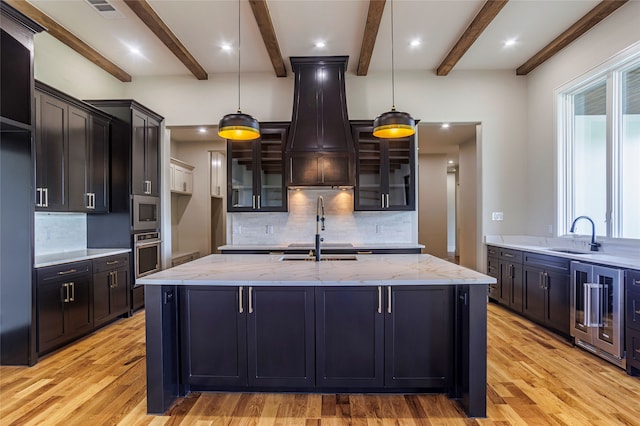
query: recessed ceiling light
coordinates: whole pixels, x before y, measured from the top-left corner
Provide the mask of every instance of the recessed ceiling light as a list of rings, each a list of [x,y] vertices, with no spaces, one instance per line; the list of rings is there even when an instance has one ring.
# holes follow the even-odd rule
[[[515,38],[511,38],[504,41],[504,47],[508,47],[512,46],[516,44],[516,40]]]
[[[228,52],[232,50],[232,46],[231,45],[227,43],[223,43],[221,46],[222,50]]]
[[[448,164],[454,164],[454,161],[452,160],[448,160]]]
[[[316,41],[315,43],[315,47],[318,48],[324,48],[326,45],[327,44],[323,41]]]
[[[141,55],[141,51],[138,48],[134,47],[130,47],[130,53],[137,55]]]
[[[410,46],[413,47],[417,47],[421,45],[421,41],[418,39],[414,39],[410,42]]]
[[[206,133],[207,131],[207,129],[202,127],[198,129],[198,132],[201,133]]]
[[[448,129],[450,127],[449,123],[442,123],[441,128],[446,129]]]

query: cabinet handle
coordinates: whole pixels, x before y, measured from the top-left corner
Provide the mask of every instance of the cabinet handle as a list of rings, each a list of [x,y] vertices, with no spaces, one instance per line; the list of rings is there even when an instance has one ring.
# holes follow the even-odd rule
[[[243,307],[243,300],[242,302],[243,296],[243,287],[239,287],[239,313],[241,314],[244,312]]]
[[[388,286],[388,313],[391,314],[392,312],[392,287],[390,286]]]
[[[114,265],[119,263],[119,261],[117,260],[113,260],[115,261],[108,261],[107,260],[106,265]]]
[[[377,311],[380,315],[382,312],[382,286],[378,286],[378,307]]]
[[[384,194],[381,194],[381,208],[384,209],[385,207],[384,198]]]
[[[63,302],[65,303],[69,302],[69,292],[68,283],[64,283],[62,286],[62,288],[64,292],[63,298]]]
[[[549,286],[549,278],[548,273],[544,272],[544,289],[547,290],[548,290]]]
[[[504,253],[503,256],[507,258],[514,258],[514,255],[513,255],[509,253]]]
[[[255,204],[256,198],[254,194],[252,197],[252,208],[255,209],[256,207],[256,202]]]
[[[543,289],[543,272],[539,272],[539,288]]]
[[[69,283],[69,285],[71,288],[71,296],[69,300],[71,302],[75,301],[75,284],[76,283],[73,282]]]
[[[58,272],[58,275],[64,275],[77,272],[77,270],[75,269],[70,269],[70,270]]]
[[[634,284],[636,285],[640,285],[640,280],[634,280]]]
[[[259,194],[257,197],[257,209],[261,209],[261,197]]]
[[[36,207],[42,207],[42,188],[36,188]]]
[[[151,194],[152,190],[152,183],[150,180],[146,180],[144,181],[145,189],[145,194]]]
[[[386,199],[386,208],[389,208],[389,194],[387,193],[385,197]]]
[[[252,287],[250,286],[248,290],[248,298],[249,312],[250,314],[253,313],[252,293]]]
[[[636,348],[638,349],[635,349],[635,352],[640,355],[640,348]]]
[[[187,192],[187,186],[186,182],[183,182],[183,192]]]
[[[357,251],[356,254],[359,255],[366,255],[373,254],[373,252],[369,250],[370,251]]]
[[[43,188],[44,198],[43,208],[44,207],[48,207],[48,188]]]

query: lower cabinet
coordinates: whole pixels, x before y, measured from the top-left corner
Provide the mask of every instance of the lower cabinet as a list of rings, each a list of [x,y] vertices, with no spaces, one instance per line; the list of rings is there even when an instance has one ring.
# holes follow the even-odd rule
[[[627,270],[625,282],[626,292],[626,346],[627,364],[626,366],[628,375],[640,376],[640,271]]]
[[[125,254],[99,259],[93,261],[93,284],[94,326],[98,326],[111,320],[121,315],[128,313],[130,309],[129,294],[130,294],[129,269],[129,254]]]
[[[45,353],[86,333],[93,329],[93,303],[91,303],[91,262],[78,262],[37,269],[37,287],[36,291],[37,317],[37,352]]]
[[[314,383],[314,370],[315,360],[313,335],[314,313],[314,298],[313,287],[217,287],[188,287],[180,290],[180,321],[184,338],[182,346],[183,380],[194,389],[200,386],[236,387],[240,386],[281,387],[312,387]]]

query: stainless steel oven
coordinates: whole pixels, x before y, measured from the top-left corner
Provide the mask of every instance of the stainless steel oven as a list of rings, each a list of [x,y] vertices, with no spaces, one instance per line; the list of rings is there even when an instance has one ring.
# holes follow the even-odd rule
[[[158,197],[136,195],[132,195],[132,227],[134,231],[142,231],[159,229],[160,225],[159,215],[160,209],[160,201]]]
[[[134,255],[135,277],[139,278],[144,276],[161,270],[161,261],[160,261],[161,245],[160,232],[134,233]]]
[[[574,338],[575,344],[623,368],[625,367],[624,348],[624,291],[623,270],[573,261],[571,265],[572,283],[570,319],[571,323],[570,334]]]

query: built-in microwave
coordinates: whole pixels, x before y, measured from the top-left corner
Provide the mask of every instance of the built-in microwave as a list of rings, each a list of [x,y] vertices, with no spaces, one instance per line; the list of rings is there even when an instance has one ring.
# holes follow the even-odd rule
[[[151,230],[157,230],[160,226],[159,213],[160,215],[160,203],[158,197],[136,195],[132,195],[132,227],[134,231]]]

